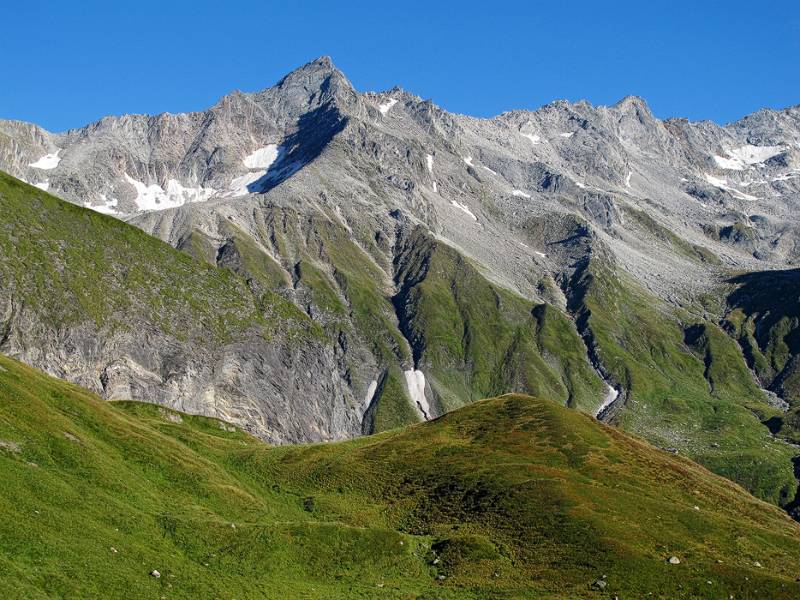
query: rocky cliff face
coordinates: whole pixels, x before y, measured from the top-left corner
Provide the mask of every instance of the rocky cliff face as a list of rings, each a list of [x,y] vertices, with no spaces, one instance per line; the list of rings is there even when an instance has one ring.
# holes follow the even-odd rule
[[[397,88],[380,94],[357,92],[327,58],[304,65],[264,92],[231,94],[205,112],[175,115],[109,117],[79,130],[54,135],[29,124],[0,121],[0,168],[66,200],[124,220],[192,257],[193,268],[233,274],[258,321],[291,310],[318,335],[298,341],[286,319],[225,335],[225,342],[203,346],[192,339],[164,338],[164,319],[152,312],[122,319],[136,324],[124,335],[93,325],[82,331],[18,309],[27,279],[5,294],[7,335],[0,349],[114,398],[130,396],[236,420],[274,442],[344,438],[434,416],[478,398],[515,390],[545,394],[586,412],[597,412],[663,446],[684,451],[775,501],[786,503],[795,491],[788,446],[776,444],[761,422],[773,418],[776,404],[759,386],[783,393],[786,378],[754,368],[728,318],[738,298],[736,273],[787,268],[798,259],[797,203],[800,198],[800,109],[762,111],[731,125],[655,119],[643,100],[629,96],[610,108],[558,101],[535,111],[513,111],[488,120],[453,114]],[[67,330],[99,344],[101,351],[69,340]],[[758,476],[751,466],[769,462],[772,475]],[[118,265],[101,276],[119,282]],[[66,244],[69,230],[48,239]],[[179,353],[151,349],[175,343]],[[117,262],[137,261],[134,251]],[[21,252],[9,236],[9,251]]]

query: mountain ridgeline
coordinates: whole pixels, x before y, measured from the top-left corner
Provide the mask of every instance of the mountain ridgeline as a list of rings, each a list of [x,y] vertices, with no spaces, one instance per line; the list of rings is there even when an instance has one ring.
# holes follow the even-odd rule
[[[559,101],[535,111],[512,111],[487,120],[455,115],[398,88],[378,94],[357,92],[327,58],[309,63],[262,92],[230,94],[205,112],[173,115],[108,117],[84,128],[56,134],[26,123],[0,121],[0,221],[0,351],[111,399],[139,400],[228,421],[272,443],[341,440],[438,417],[483,398],[514,392],[536,395],[603,419],[734,480],[764,500],[793,510],[798,501],[795,468],[799,430],[797,278],[792,270],[800,254],[797,203],[800,198],[800,108],[758,112],[731,125],[655,119],[642,99],[630,97],[609,108]]]

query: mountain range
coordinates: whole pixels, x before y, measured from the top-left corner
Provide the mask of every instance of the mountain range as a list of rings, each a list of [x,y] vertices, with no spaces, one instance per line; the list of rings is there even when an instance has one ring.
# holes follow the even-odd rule
[[[262,92],[229,94],[206,112],[108,117],[81,129],[54,134],[30,123],[0,122],[0,234],[0,352],[113,400],[140,400],[192,414],[220,418],[275,444],[343,440],[439,417],[483,398],[509,393],[532,394],[602,419],[739,483],[760,498],[793,512],[797,506],[800,405],[797,202],[800,198],[800,107],[760,111],[729,125],[655,118],[642,99],[628,96],[612,107],[558,101],[534,111],[512,111],[487,120],[454,114],[398,88],[380,93],[359,93],[328,58],[319,58]]]

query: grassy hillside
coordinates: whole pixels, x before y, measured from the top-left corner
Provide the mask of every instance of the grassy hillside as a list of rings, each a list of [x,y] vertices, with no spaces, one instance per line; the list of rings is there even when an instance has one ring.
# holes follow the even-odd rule
[[[560,311],[549,305],[538,305],[489,282],[470,262],[452,248],[432,238],[420,228],[406,239],[397,260],[399,267],[397,275],[400,291],[395,300],[403,331],[411,342],[416,363],[426,374],[443,408],[451,410],[471,401],[505,392],[524,392],[555,399],[569,406],[591,412],[600,404],[606,388],[587,360],[585,347],[571,321]]]
[[[758,272],[745,274],[734,278],[728,282],[735,287],[728,296],[728,311],[725,324],[741,345],[748,363],[766,387],[779,394],[793,406],[800,406],[800,314],[800,304],[797,297],[800,292],[800,270],[793,270]]]
[[[5,598],[405,598],[593,598],[597,597],[716,598],[797,598],[800,591],[796,578],[800,555],[800,527],[780,511],[685,459],[667,454],[554,402],[514,395],[478,402],[435,421],[344,443],[272,448],[220,422],[137,403],[106,403],[90,393],[0,356],[0,574],[0,595]],[[606,584],[601,595],[592,584],[599,578]]]
[[[157,329],[179,341],[200,345],[218,344],[239,338],[248,330],[266,328],[272,336],[283,331],[318,333],[318,329],[295,305],[273,294],[255,298],[242,279],[228,269],[220,269],[196,260],[135,228],[112,218],[61,200],[0,172],[0,278],[4,284],[0,296],[9,295],[17,306],[33,314],[47,328],[59,330],[73,328],[87,323],[104,332],[134,330],[141,327]]]
[[[578,316],[579,327],[589,341],[595,354],[610,376],[625,391],[624,405],[614,418],[617,424],[661,447],[672,447],[702,463],[714,471],[738,482],[760,497],[776,504],[787,505],[794,499],[797,488],[792,461],[797,454],[796,449],[774,439],[763,422],[779,412],[770,406],[751,373],[737,344],[714,325],[683,315],[655,299],[630,278],[625,278],[599,259],[593,259],[577,272],[573,285],[572,308]]]

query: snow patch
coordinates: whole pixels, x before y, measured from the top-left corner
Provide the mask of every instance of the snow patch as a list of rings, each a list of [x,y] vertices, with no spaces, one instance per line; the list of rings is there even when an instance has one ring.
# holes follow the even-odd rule
[[[491,173],[495,175],[497,175],[497,173],[495,171],[488,167],[484,165],[482,165],[482,167]]]
[[[364,402],[364,411],[366,412],[370,405],[377,389],[377,380],[372,380],[368,386]]]
[[[33,163],[29,164],[29,166],[35,168],[45,170],[50,170],[56,168],[59,164],[61,160],[59,156],[60,151],[59,149],[56,153],[52,154],[48,154],[43,156]]]
[[[559,136],[565,138],[570,138],[573,136],[575,132],[562,132],[564,133],[560,133]]]
[[[705,177],[708,182],[709,183],[718,187],[725,189],[727,188],[727,180],[718,178],[713,176],[709,174],[705,174]]]
[[[50,186],[49,182],[50,181],[46,180],[45,181],[32,184],[36,187],[44,191],[48,191]]]
[[[277,160],[279,153],[277,144],[270,144],[256,150],[244,158],[243,161],[244,165],[249,169],[259,169],[266,170]]]
[[[426,163],[428,171],[432,174],[433,172],[433,165],[434,159],[433,155],[427,153],[426,158]]]
[[[269,144],[269,145],[259,148],[243,158],[243,163],[246,168],[250,169],[250,172],[244,174],[233,178],[230,183],[228,191],[222,194],[222,197],[238,197],[246,195],[252,192],[251,185],[266,177],[266,175],[280,157],[282,149],[276,144]],[[297,170],[293,164],[284,166],[283,171],[292,172]]]
[[[575,180],[574,182],[576,185],[577,186],[582,189],[586,189],[586,185],[583,183],[579,181]]]
[[[631,171],[630,170],[626,177],[625,182],[626,187],[631,187],[630,182],[633,172]]]
[[[608,384],[607,385],[607,393],[603,401],[600,406],[595,413],[595,417],[599,418],[606,409],[616,400],[620,393],[615,388]]]
[[[118,203],[118,199],[108,199],[104,194],[100,194],[99,197],[102,203],[97,205],[93,205],[89,202],[84,203],[85,207],[100,213],[111,215],[117,214],[116,207]]]
[[[237,197],[246,195],[250,193],[249,186],[265,176],[265,172],[258,171],[239,176],[231,180],[229,191],[224,195],[227,197]]]
[[[521,197],[529,199],[531,198],[531,195],[521,190],[515,189],[513,190],[512,191],[512,195],[517,197]]]
[[[438,193],[438,189],[437,182],[434,181],[433,184],[433,189],[434,193]]]
[[[723,157],[718,155],[714,155],[714,159],[717,165],[721,168],[725,170],[741,170],[746,167],[739,161],[735,159]]]
[[[414,406],[423,420],[428,420],[432,417],[429,405],[425,396],[425,377],[421,370],[412,369],[404,371],[408,392]]]
[[[397,99],[391,98],[384,103],[383,103],[378,106],[379,111],[382,115],[386,115],[397,102]]]
[[[743,170],[750,166],[762,163],[769,159],[782,153],[784,148],[777,146],[756,146],[748,144],[725,152],[727,156],[720,156],[716,155],[713,157],[718,166],[723,169],[730,170]]]
[[[167,183],[166,193],[168,197],[182,204],[186,203],[203,202],[212,197],[217,192],[213,188],[193,187],[185,187],[178,181],[174,179],[170,179]]]
[[[206,201],[217,192],[211,188],[186,188],[178,181],[174,179],[168,180],[166,191],[158,184],[148,185],[133,178],[125,172],[124,176],[128,183],[135,188],[137,195],[135,202],[139,210],[160,210],[177,207],[187,203]]]
[[[741,161],[749,165],[758,164],[764,162],[769,159],[782,153],[784,148],[778,146],[762,146],[746,145],[730,151],[728,154]]]
[[[522,136],[526,137],[527,138],[531,141],[531,143],[535,145],[540,144],[542,140],[541,139],[539,135],[533,134],[524,133],[520,132]]]
[[[243,159],[243,165],[251,171],[233,178],[230,183],[228,191],[222,194],[222,197],[240,197],[258,191],[251,188],[254,184],[262,179],[266,181],[267,174],[270,173],[270,169],[274,169],[275,163],[279,160],[282,153],[282,147],[275,144],[270,144],[254,151]],[[272,173],[270,178],[274,177],[285,177],[297,171],[302,165],[292,163],[282,166],[279,173]]]
[[[705,174],[705,178],[707,182],[715,186],[732,194],[733,196],[743,200],[754,201],[760,199],[756,197],[742,192],[730,186],[727,180],[715,177],[709,174]]]
[[[474,167],[472,160],[473,162],[473,160],[471,156],[466,156],[468,157],[462,157],[464,161],[468,166],[473,167]]]
[[[469,215],[472,219],[477,221],[477,218],[472,212],[466,204],[461,203],[451,199],[451,204],[459,209]]]
[[[546,258],[547,255],[545,253],[538,251],[534,251],[535,254],[543,258]]]

